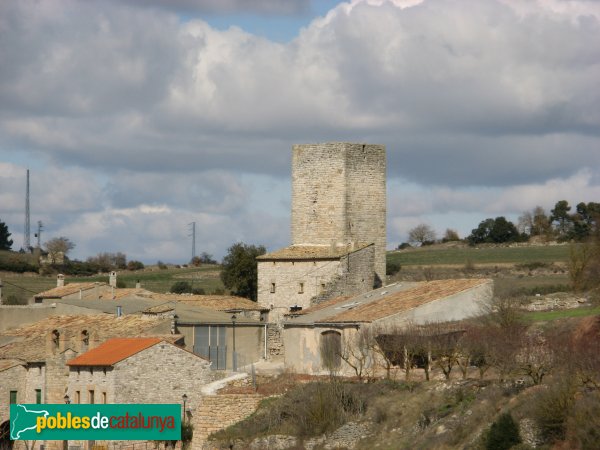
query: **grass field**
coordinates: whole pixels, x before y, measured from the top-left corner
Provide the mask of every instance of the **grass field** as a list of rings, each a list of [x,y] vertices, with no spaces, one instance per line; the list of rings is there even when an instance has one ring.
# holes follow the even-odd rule
[[[207,294],[213,293],[216,289],[223,289],[224,287],[219,277],[220,267],[211,265],[197,268],[187,268],[149,269],[133,272],[125,271],[119,272],[118,279],[124,281],[127,287],[135,287],[137,279],[141,282],[143,288],[156,292],[168,292],[173,284],[178,281],[189,281],[194,288],[203,288]],[[3,298],[16,294],[28,297],[56,286],[56,276],[50,276],[26,275],[6,273],[0,276],[3,285],[2,292]],[[88,277],[66,277],[66,283],[79,282],[108,282],[108,274]]]
[[[569,254],[569,245],[556,245],[551,246],[509,247],[490,247],[430,248],[430,247],[407,250],[388,252],[386,261],[398,263],[403,266],[416,265],[463,265],[468,263],[477,264],[519,264],[535,262],[550,263],[567,261]]]
[[[564,318],[577,317],[582,317],[596,315],[600,314],[600,307],[580,307],[582,308],[552,311],[543,311],[526,313],[523,317],[526,321],[531,322],[550,321]]]

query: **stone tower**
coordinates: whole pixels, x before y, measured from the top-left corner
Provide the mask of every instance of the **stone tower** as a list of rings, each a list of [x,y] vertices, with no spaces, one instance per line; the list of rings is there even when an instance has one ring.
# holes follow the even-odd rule
[[[338,246],[352,244],[375,243],[375,273],[381,283],[385,279],[386,265],[386,165],[385,146],[365,144],[335,142],[331,143],[294,145],[292,161],[292,245],[323,245]]]

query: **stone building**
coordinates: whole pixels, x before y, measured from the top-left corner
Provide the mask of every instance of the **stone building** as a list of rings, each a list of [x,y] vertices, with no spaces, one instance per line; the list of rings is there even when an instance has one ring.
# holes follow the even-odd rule
[[[354,295],[366,292],[381,285],[385,278],[386,256],[386,163],[384,146],[348,143],[293,145],[292,168],[292,209],[291,226],[292,246],[258,257],[258,304],[272,310],[268,321],[277,322],[291,308],[306,308],[312,304],[341,295]]]
[[[180,403],[185,393],[190,405],[199,400],[198,396],[203,385],[213,380],[208,361],[161,338],[149,337],[137,337],[135,338],[114,338],[66,362],[69,369],[67,385],[67,392],[72,403],[103,403]]]
[[[491,299],[493,281],[488,279],[455,279],[413,283],[406,282],[396,283],[353,297],[340,297],[291,314],[284,323],[283,341],[285,348],[285,368],[298,373],[318,374],[327,371],[322,356],[323,344],[336,355],[359,355],[362,351],[356,351],[357,337],[362,329],[371,329],[374,333],[396,331],[410,324],[420,324],[456,321],[481,314],[483,305]],[[353,375],[351,367],[340,359],[339,373]],[[374,355],[368,358],[373,361]]]

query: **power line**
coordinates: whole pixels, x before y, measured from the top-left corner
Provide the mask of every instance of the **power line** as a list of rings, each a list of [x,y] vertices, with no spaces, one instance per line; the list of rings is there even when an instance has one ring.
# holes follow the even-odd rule
[[[20,289],[34,294],[38,294],[40,292],[36,291],[33,291],[29,289],[23,287],[9,282],[5,280],[2,281],[3,284],[7,284]]]

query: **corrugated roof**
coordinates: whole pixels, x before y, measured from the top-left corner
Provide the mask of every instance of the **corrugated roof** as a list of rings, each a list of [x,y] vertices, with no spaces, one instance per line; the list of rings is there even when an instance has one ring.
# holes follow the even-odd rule
[[[147,338],[137,337],[135,338],[114,338],[107,341],[95,348],[67,362],[68,366],[110,366],[154,345],[162,341],[158,338]]]
[[[368,244],[363,243],[359,244],[351,244],[343,246],[311,245],[294,245],[257,257],[256,260],[301,260],[324,259],[338,259],[348,254],[365,248],[374,244]]]
[[[412,309],[432,301],[448,297],[489,282],[487,279],[454,279],[450,280],[437,280],[428,282],[412,288],[394,293],[385,294],[373,301],[362,303],[317,322],[369,322]]]
[[[86,291],[95,287],[97,283],[91,282],[86,283],[71,283],[45,291],[39,293],[35,295],[35,298],[61,298],[65,296],[74,294],[80,291]],[[103,285],[103,283],[99,285]]]

